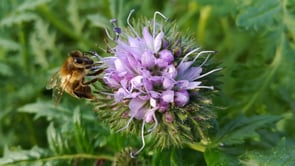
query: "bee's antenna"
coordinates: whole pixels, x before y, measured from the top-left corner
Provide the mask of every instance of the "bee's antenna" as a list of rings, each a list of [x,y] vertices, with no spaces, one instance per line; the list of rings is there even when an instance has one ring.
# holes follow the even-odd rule
[[[89,50],[91,51],[85,51],[84,54],[88,54],[96,57],[99,59],[103,58],[95,51]]]

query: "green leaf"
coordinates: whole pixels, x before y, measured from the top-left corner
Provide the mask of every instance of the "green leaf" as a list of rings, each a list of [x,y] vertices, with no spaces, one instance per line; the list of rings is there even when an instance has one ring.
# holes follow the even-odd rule
[[[61,121],[66,121],[70,119],[72,115],[72,111],[68,109],[64,108],[60,106],[56,106],[51,103],[47,102],[39,102],[35,103],[27,104],[18,109],[19,112],[23,112],[36,114],[35,117],[36,119],[41,117],[45,117],[49,120],[53,119],[57,119]]]
[[[70,147],[68,140],[68,139],[65,138],[70,136],[65,134],[67,133],[65,132],[63,133],[59,131],[59,130],[55,128],[53,123],[51,123],[48,128],[47,131],[47,137],[49,146],[52,151],[56,154],[64,154],[70,152],[71,152]]]
[[[0,46],[8,50],[13,50],[17,51],[15,50],[20,50],[21,47],[20,44],[12,40],[3,38],[1,36],[0,41]]]
[[[218,145],[220,143],[228,145],[233,144],[238,144],[243,143],[246,138],[250,138],[257,137],[258,135],[256,131],[256,129],[260,128],[266,125],[267,124],[273,123],[279,120],[280,118],[279,116],[267,115],[262,115],[260,116],[255,116],[250,118],[244,117],[239,117],[230,122],[227,123],[219,132],[215,141]]]
[[[25,12],[24,13],[18,14],[13,14],[3,18],[0,22],[0,26],[12,26],[16,24],[21,24],[19,23],[27,22],[37,19],[38,17],[35,13]]]
[[[11,67],[8,65],[1,62],[0,63],[0,75],[5,76],[12,76],[13,75],[13,71]]]
[[[295,147],[294,143],[286,140],[287,139],[282,139],[277,146],[273,148],[270,150],[261,152],[257,151],[254,151],[248,152],[242,156],[241,161],[242,164],[248,166],[279,166],[277,165],[284,166],[291,166],[295,165],[295,157],[294,159],[295,153]]]
[[[71,24],[71,28],[72,27],[74,32],[80,35],[82,33],[82,29],[84,25],[85,21],[85,19],[80,18],[79,15],[79,11],[78,4],[76,0],[71,0],[67,6],[67,10],[69,18],[68,19]]]
[[[216,149],[209,149],[211,150],[207,150],[204,154],[205,160],[207,165],[210,166],[234,166],[238,165],[239,162],[234,155],[227,154],[226,152]]]
[[[92,25],[93,26],[103,28],[109,27],[110,26],[109,19],[106,18],[106,17],[99,14],[92,14],[90,15],[89,15],[86,17],[90,22]]]
[[[28,1],[23,1],[25,2],[21,4],[16,10],[16,11],[20,12],[28,10],[31,10],[36,8],[41,5],[45,4],[50,1],[48,0],[26,0]]]
[[[80,110],[78,109],[77,108],[74,112],[73,116],[74,128],[74,133],[76,144],[77,151],[80,153],[83,152],[92,152],[92,149],[93,145],[91,145],[91,140],[90,142],[85,126],[87,125],[83,125],[81,117]]]
[[[270,28],[275,25],[276,21],[280,20],[282,17],[282,1],[280,0],[250,0],[252,1],[242,2],[238,1],[238,2],[240,6],[240,12],[238,16],[237,15],[236,23],[237,25],[247,29],[251,29],[256,30],[263,28],[263,29]]]

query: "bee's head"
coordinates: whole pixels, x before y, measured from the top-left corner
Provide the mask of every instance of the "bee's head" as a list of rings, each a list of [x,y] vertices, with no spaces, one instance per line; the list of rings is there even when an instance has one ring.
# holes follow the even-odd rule
[[[70,53],[70,57],[69,59],[70,63],[72,63],[75,67],[80,68],[87,68],[93,64],[94,63],[93,60],[86,56],[82,53],[79,51],[74,51]]]

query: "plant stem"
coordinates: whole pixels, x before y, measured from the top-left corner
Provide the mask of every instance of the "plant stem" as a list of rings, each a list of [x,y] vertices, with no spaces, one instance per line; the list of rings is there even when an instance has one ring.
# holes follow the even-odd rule
[[[193,143],[187,143],[187,146],[192,149],[200,152],[205,152],[206,149],[207,148],[200,143],[191,144]]]
[[[26,160],[15,162],[8,164],[5,165],[7,166],[19,164],[18,165],[26,164],[34,162],[43,162],[57,160],[62,160],[79,159],[85,159],[102,160],[110,160],[110,161],[114,160],[114,157],[106,155],[101,155],[83,154],[71,154],[67,155],[63,155],[55,156],[44,158],[33,160]]]

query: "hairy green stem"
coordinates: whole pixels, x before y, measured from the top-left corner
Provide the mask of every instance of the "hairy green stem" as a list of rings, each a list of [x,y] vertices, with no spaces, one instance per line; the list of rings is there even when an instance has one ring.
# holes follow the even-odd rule
[[[205,146],[200,143],[194,143],[196,144],[189,143],[185,144],[190,148],[196,151],[203,152],[201,153],[205,152],[206,148]]]

